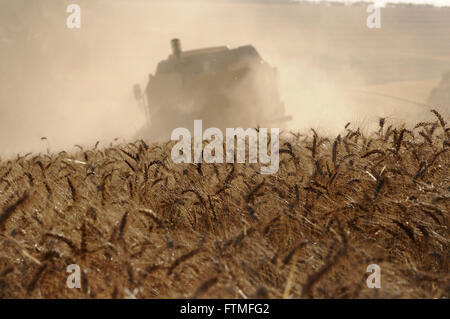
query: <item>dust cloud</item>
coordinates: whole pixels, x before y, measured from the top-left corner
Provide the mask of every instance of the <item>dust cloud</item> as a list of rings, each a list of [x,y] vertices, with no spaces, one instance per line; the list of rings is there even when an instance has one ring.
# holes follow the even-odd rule
[[[213,1],[75,0],[67,1],[45,0],[0,0],[0,155],[4,157],[19,153],[70,150],[76,145],[92,145],[99,139],[105,145],[117,138],[121,141],[131,139],[145,123],[145,112],[133,98],[132,86],[135,82],[145,86],[149,72],[153,73],[158,62],[170,54],[169,39],[180,37],[184,50],[223,45],[231,47],[253,44],[265,60],[279,69],[281,94],[286,106],[286,113],[294,116],[285,129],[306,130],[311,127],[319,128],[326,133],[334,134],[350,121],[356,126],[367,127],[381,115],[400,121],[414,120],[427,114],[427,107],[404,102],[405,99],[424,104],[428,95],[450,63],[450,9],[420,8],[382,9],[382,29],[371,30],[366,27],[366,7],[329,7],[299,4],[226,1]],[[81,29],[68,29],[66,7],[74,2],[81,6]],[[403,99],[390,99],[379,94],[389,95]]]

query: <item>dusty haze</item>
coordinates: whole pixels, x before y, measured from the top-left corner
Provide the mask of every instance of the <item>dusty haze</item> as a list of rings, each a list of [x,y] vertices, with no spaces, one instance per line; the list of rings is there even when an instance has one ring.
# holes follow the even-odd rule
[[[130,139],[144,123],[144,113],[132,97],[132,84],[137,83],[144,85],[149,72],[153,73],[158,62],[169,54],[171,38],[180,37],[184,49],[221,45],[236,46],[253,44],[265,59],[280,70],[282,95],[289,113],[294,117],[288,128],[298,130],[314,127],[333,134],[350,121],[366,127],[380,116],[387,116],[392,120],[411,121],[428,115],[428,108],[363,92],[390,95],[420,103],[425,102],[431,89],[438,84],[442,72],[450,68],[450,9],[424,8],[382,9],[382,29],[373,31],[366,27],[366,7],[327,7],[307,5],[241,3],[222,1],[166,1],[162,2],[135,0],[46,1],[0,0],[0,127],[0,155],[4,157],[20,152],[71,149],[75,144],[88,145],[100,140],[107,144],[115,138]],[[82,25],[80,30],[66,29],[67,5],[74,2],[82,6]],[[447,117],[448,110],[441,110]]]

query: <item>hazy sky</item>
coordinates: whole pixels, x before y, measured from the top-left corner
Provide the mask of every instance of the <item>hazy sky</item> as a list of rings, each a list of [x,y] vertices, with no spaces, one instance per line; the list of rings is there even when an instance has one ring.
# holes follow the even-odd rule
[[[378,4],[383,5],[388,2],[391,3],[403,3],[424,4],[432,4],[438,6],[450,6],[450,0],[375,0],[372,2],[380,3]],[[331,1],[338,2],[350,3],[353,2],[359,2],[362,0],[333,0]],[[302,1],[320,2],[322,0],[299,0]],[[364,1],[371,2],[373,1],[366,0]]]
[[[153,73],[158,63],[170,53],[170,39],[179,37],[185,50],[222,45],[227,45],[232,48],[248,44],[254,45],[266,61],[279,69],[281,95],[288,114],[293,116],[288,129],[307,131],[310,127],[323,129],[326,134],[336,134],[348,122],[366,128],[383,115],[401,121],[423,119],[429,111],[397,99],[390,99],[382,94],[421,103],[426,101],[431,90],[439,83],[442,74],[450,66],[450,10],[419,9],[385,9],[382,14],[382,29],[376,30],[367,29],[366,21],[368,14],[365,7],[336,7],[288,5],[259,5],[258,2],[286,2],[292,0],[158,0],[0,0],[0,158],[19,152],[24,154],[28,152],[70,150],[76,144],[93,146],[100,139],[105,145],[116,138],[131,140],[146,121],[143,105],[134,100],[132,87],[136,82],[145,88],[149,73]],[[68,3],[78,3],[82,8],[82,25],[80,30],[68,29],[66,25]]]

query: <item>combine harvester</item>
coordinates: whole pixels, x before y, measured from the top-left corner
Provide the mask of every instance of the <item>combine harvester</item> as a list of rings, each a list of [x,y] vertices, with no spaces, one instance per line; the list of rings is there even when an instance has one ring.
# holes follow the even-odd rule
[[[172,52],[167,59],[160,62],[154,75],[150,74],[148,83],[144,91],[137,83],[134,87],[135,98],[144,106],[147,118],[147,125],[138,133],[139,137],[158,139],[169,139],[173,128],[184,127],[192,131],[194,120],[203,120],[203,127],[216,127],[224,131],[225,128],[274,127],[280,127],[292,118],[285,115],[284,105],[280,98],[278,82],[278,70],[263,60],[253,46],[249,45],[231,49],[225,46],[187,51],[182,51],[180,41],[174,38],[171,42]]]

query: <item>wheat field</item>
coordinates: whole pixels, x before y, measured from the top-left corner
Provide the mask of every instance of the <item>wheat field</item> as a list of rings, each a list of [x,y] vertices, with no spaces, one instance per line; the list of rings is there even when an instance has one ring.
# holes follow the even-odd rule
[[[0,162],[0,298],[448,298],[450,283],[448,267],[450,177],[450,129],[441,115],[433,110],[435,121],[418,123],[415,127],[394,126],[380,118],[378,130],[366,136],[349,123],[336,138],[319,136],[313,129],[308,136],[287,132],[280,142],[280,169],[275,175],[260,175],[258,164],[174,164],[169,157],[173,142],[154,144],[144,141],[103,147],[98,143],[90,150],[77,145],[76,151],[53,154],[29,154]],[[79,265],[82,271],[81,289],[67,289],[67,267],[70,263]],[[366,267],[374,263],[381,267],[381,289],[368,289]]]

